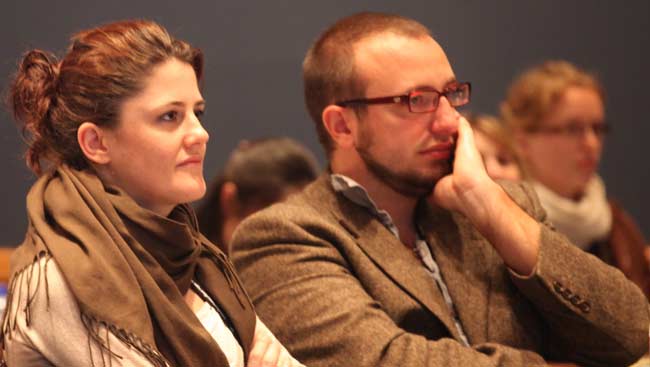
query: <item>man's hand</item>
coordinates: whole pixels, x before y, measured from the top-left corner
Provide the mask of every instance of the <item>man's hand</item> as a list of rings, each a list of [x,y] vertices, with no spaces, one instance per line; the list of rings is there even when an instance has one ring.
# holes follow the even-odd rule
[[[489,216],[489,213],[484,213],[485,209],[483,204],[485,195],[490,195],[501,188],[488,176],[481,156],[475,145],[472,129],[466,119],[461,115],[458,130],[458,135],[452,173],[439,180],[435,187],[433,194],[433,200],[439,206],[451,210],[460,212],[473,220],[485,220],[481,217]]]
[[[286,349],[275,337],[259,318],[257,318],[252,348],[248,360],[247,367],[306,367],[294,359]]]
[[[462,213],[469,219],[476,228],[492,245],[508,266],[517,273],[524,276],[532,274],[537,262],[539,248],[540,224],[521,209],[488,175],[480,154],[475,146],[472,129],[466,119],[461,117],[459,123],[458,136],[452,173],[442,178],[436,185],[432,197],[435,204],[444,208]]]

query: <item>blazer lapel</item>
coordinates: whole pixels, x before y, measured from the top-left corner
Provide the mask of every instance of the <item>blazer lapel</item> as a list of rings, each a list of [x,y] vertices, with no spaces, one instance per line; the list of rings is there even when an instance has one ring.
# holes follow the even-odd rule
[[[450,334],[455,338],[460,339],[451,314],[435,281],[426,271],[421,261],[413,251],[409,249],[400,241],[366,209],[355,204],[333,190],[329,181],[329,175],[326,175],[327,181],[321,177],[321,182],[315,184],[321,188],[312,192],[313,198],[321,204],[329,205],[332,214],[340,225],[354,237],[358,245],[377,266],[386,274],[388,278],[431,312],[446,326]]]
[[[421,205],[417,218],[422,233],[426,234],[426,240],[439,267],[443,278],[448,288],[461,324],[471,344],[483,343],[487,338],[489,281],[490,277],[485,241],[464,217],[457,214],[452,214],[448,211],[431,207],[427,205]]]

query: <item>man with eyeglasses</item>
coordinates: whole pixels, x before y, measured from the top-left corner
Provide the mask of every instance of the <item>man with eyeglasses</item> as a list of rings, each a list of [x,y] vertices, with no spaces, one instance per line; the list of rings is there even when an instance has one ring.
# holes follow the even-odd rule
[[[471,85],[457,79],[442,48],[422,25],[410,19],[387,14],[361,13],[342,19],[323,33],[308,52],[303,65],[306,102],[329,158],[329,172],[288,201],[253,216],[239,227],[234,236],[234,260],[261,317],[294,355],[310,366],[547,366],[547,359],[590,365],[626,365],[637,359],[647,347],[648,306],[642,293],[615,270],[575,248],[565,238],[540,222],[544,215],[531,189],[522,185],[503,187],[490,180],[474,145],[471,129],[455,108],[470,102]]]

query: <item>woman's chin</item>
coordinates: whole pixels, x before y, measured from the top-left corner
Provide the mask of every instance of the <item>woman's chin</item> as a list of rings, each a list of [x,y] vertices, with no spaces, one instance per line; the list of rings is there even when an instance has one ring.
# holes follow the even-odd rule
[[[193,202],[199,200],[203,198],[206,192],[206,187],[205,183],[202,185],[198,185],[192,190],[193,191],[188,193],[188,200],[185,201],[187,202]]]

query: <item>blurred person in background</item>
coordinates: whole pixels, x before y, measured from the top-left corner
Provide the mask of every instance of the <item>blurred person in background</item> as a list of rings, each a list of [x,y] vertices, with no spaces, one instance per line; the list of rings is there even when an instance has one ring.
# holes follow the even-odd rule
[[[622,270],[625,275],[642,289],[646,296],[650,295],[650,267],[647,256],[647,243],[633,219],[618,203],[607,196],[604,183],[597,171],[602,153],[604,139],[609,129],[605,115],[605,91],[599,80],[593,75],[565,61],[547,61],[525,71],[513,82],[501,107],[502,118],[514,134],[516,147],[527,177],[531,181],[552,224],[560,231],[566,234],[574,244]]]
[[[274,203],[283,200],[289,195],[299,191],[318,176],[319,169],[315,156],[304,146],[291,138],[279,137],[254,140],[243,140],[231,154],[222,172],[215,177],[210,185],[204,200],[197,209],[197,215],[201,232],[214,243],[219,245],[225,253],[229,253],[228,245],[233,232],[239,223],[249,215]]]

